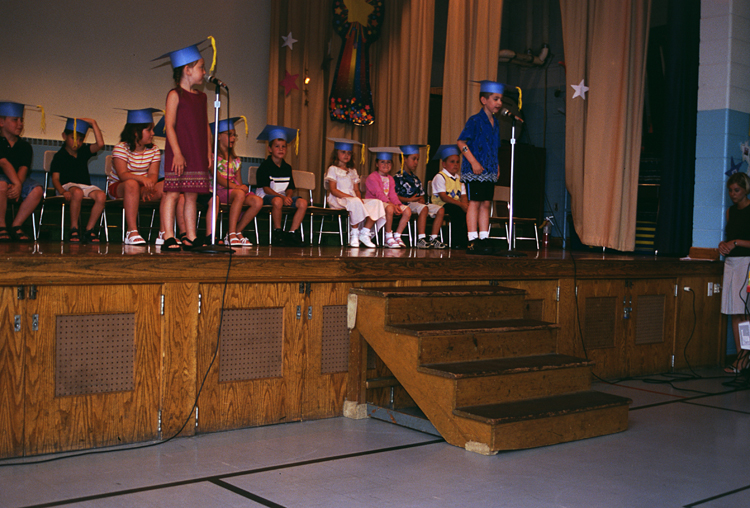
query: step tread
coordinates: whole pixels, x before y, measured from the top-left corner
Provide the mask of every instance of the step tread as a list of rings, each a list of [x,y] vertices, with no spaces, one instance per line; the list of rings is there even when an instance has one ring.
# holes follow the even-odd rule
[[[419,367],[417,371],[442,377],[457,379],[516,374],[528,372],[579,367],[590,367],[594,363],[583,359],[567,355],[553,354],[489,359],[446,363],[426,364]]]
[[[495,404],[462,407],[454,409],[453,413],[458,416],[480,421],[494,425],[511,423],[520,421],[562,416],[569,414],[621,406],[630,404],[632,400],[627,398],[592,390],[542,398]]]
[[[525,295],[526,291],[521,289],[509,288],[498,286],[480,286],[424,286],[402,287],[378,287],[356,288],[350,289],[350,293],[369,296],[376,296],[386,298],[423,297],[473,296],[514,295]]]
[[[452,334],[483,333],[531,330],[558,329],[559,325],[552,323],[529,319],[505,319],[503,320],[486,320],[439,322],[386,325],[385,329],[391,332],[417,336],[428,336]]]

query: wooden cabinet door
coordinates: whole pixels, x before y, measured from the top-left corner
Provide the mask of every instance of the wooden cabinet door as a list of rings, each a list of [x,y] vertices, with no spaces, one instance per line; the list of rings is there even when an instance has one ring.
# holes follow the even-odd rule
[[[157,285],[117,285],[113,286],[54,286],[38,287],[36,299],[27,299],[24,325],[26,329],[24,382],[25,388],[25,454],[49,453],[150,440],[158,437],[158,416],[160,393],[161,325],[159,310],[161,287]]]
[[[25,327],[21,326],[17,327],[16,320],[20,325],[24,309],[24,301],[17,298],[18,291],[16,287],[0,287],[0,458],[21,456],[23,452],[23,431],[24,427],[23,396],[23,383],[24,341]]]
[[[670,371],[675,337],[675,316],[676,308],[675,285],[676,281],[672,279],[658,279],[654,280],[635,280],[626,291],[628,306],[632,306],[632,312],[629,320],[624,321],[627,330],[628,374],[632,376]]]
[[[304,305],[304,294],[300,294],[298,284],[230,284],[227,288],[223,306],[225,313],[221,314],[224,285],[203,283],[200,287],[202,307],[198,322],[197,382],[199,391],[206,374],[198,404],[199,411],[196,432],[209,432],[301,420],[302,414],[303,374],[307,361],[303,331],[302,309]],[[218,341],[221,318],[222,322],[222,342]]]

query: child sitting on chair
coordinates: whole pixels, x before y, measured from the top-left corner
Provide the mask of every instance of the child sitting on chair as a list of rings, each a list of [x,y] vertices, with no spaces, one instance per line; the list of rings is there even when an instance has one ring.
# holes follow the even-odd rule
[[[401,240],[401,235],[408,224],[411,214],[409,207],[401,203],[395,189],[394,179],[389,175],[392,168],[392,153],[400,153],[400,150],[393,148],[369,148],[371,152],[376,153],[376,171],[370,174],[366,180],[366,192],[365,197],[369,199],[378,199],[384,202],[386,215],[385,232],[385,246],[392,249],[406,247],[405,243]],[[395,233],[392,229],[393,215],[401,217]]]
[[[432,179],[432,202],[437,205],[442,206],[450,217],[453,234],[453,243],[452,248],[465,248],[468,237],[467,232],[466,214],[469,208],[465,185],[461,181],[460,173],[461,161],[458,145],[441,145],[432,159],[440,159],[442,163],[442,170]]]
[[[58,194],[65,197],[66,202],[70,204],[70,229],[68,241],[72,243],[90,242],[99,244],[99,236],[94,232],[94,228],[105,207],[106,195],[103,190],[91,184],[88,168],[88,161],[104,147],[104,141],[100,128],[95,120],[87,118],[67,118],[65,128],[62,135],[65,144],[55,155],[51,163],[50,171],[52,175],[52,182]],[[78,227],[83,197],[95,200],[82,236]],[[83,142],[89,128],[93,129],[95,137],[95,143],[90,145]]]

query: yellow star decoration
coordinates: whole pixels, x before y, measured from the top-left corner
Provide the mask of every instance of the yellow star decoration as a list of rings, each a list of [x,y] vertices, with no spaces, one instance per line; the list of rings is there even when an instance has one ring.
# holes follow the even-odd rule
[[[343,3],[347,6],[348,12],[348,22],[357,22],[364,27],[368,27],[368,18],[375,8],[364,0],[347,0]]]

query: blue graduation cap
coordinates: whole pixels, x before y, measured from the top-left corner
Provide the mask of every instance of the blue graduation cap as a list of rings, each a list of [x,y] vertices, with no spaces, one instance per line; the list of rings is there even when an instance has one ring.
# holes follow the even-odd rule
[[[24,107],[25,109],[25,104],[18,103],[14,102],[7,101],[3,102],[0,102],[0,116],[9,117],[23,117]]]
[[[66,120],[65,130],[75,132],[85,136],[91,126],[89,123],[84,121],[80,119],[62,116],[59,117],[67,119]]]
[[[154,136],[159,137],[166,137],[165,124],[165,116],[162,116],[160,120],[155,124],[154,129],[153,127]]]
[[[117,108],[122,109],[128,112],[127,117],[126,123],[131,124],[148,124],[153,123],[153,113],[162,112],[162,110],[157,108],[148,108],[131,110],[129,109]]]
[[[504,93],[505,85],[501,83],[489,80],[483,80],[479,81],[473,80],[471,81],[480,84],[480,92],[503,94]]]
[[[414,144],[416,145],[400,145],[399,147],[401,151],[402,154],[406,156],[417,154],[419,154],[419,149],[427,145],[418,145]]]
[[[175,51],[168,52],[152,60],[152,62],[158,60],[168,57],[170,58],[170,62],[173,69],[195,62],[202,58],[200,51],[198,46],[205,41],[201,41],[197,43]]]
[[[282,139],[288,142],[293,141],[297,136],[299,130],[286,127],[273,125],[266,125],[262,132],[258,136],[256,139],[270,142],[276,139]]]
[[[338,150],[349,151],[353,150],[354,145],[362,145],[362,143],[360,142],[345,138],[337,138],[329,137],[328,140],[334,142],[334,148]]]
[[[246,134],[247,132],[247,122],[245,116],[239,116],[221,120],[219,121],[218,126],[219,124],[218,132],[221,133],[235,128],[235,123],[238,123],[240,121],[244,121],[246,125]],[[216,123],[214,122],[209,124],[211,132],[214,132]]]
[[[370,147],[369,151],[376,154],[376,159],[381,160],[392,160],[394,154],[401,154],[401,150],[397,148],[391,147]]]
[[[457,145],[453,144],[449,144],[447,145],[440,145],[435,154],[432,160],[444,160],[448,157],[454,155],[460,155],[460,151]]]

